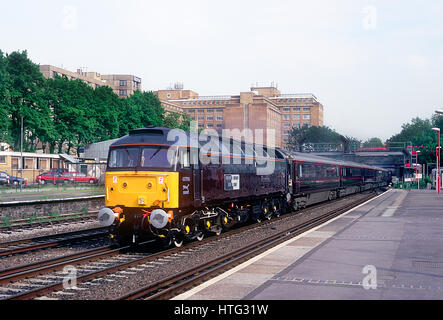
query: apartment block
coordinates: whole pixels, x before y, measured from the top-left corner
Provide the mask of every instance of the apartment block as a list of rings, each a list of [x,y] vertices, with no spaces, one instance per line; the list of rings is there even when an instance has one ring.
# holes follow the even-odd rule
[[[76,73],[65,69],[50,65],[40,65],[40,70],[45,78],[65,77],[70,80],[80,80],[95,88],[102,86],[109,86],[119,97],[124,98],[129,96],[138,90],[142,91],[142,82],[141,78],[131,75],[102,75],[96,72],[85,72],[78,68]]]
[[[200,96],[195,91],[178,88],[154,91],[167,111],[183,112],[188,114],[192,119],[198,122],[198,128],[214,129],[221,133],[223,129],[237,129],[241,131],[245,129],[258,130],[263,130],[263,144],[274,144],[279,147],[284,147],[288,140],[292,127],[299,127],[304,125],[313,126],[323,126],[323,106],[314,94],[283,94],[274,86],[267,87],[252,87],[250,91],[242,92],[238,95],[214,96]],[[267,129],[275,130],[273,136],[268,136]],[[234,137],[249,140],[251,137]]]

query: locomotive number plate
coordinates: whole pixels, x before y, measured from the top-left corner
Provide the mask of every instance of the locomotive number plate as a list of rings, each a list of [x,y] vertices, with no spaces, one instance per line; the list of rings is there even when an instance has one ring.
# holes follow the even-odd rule
[[[240,175],[224,175],[225,181],[224,186],[225,184],[225,191],[238,190],[240,190]]]

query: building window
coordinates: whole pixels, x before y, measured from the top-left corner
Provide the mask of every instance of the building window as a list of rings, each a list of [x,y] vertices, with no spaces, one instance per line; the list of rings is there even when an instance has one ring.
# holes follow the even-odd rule
[[[283,112],[290,112],[290,108],[288,107],[284,107],[283,110]]]
[[[286,120],[290,120],[290,115],[283,115],[283,119]]]
[[[25,165],[24,169],[35,169],[34,166],[34,159],[32,158],[25,158]]]
[[[223,112],[223,109],[219,109],[221,108],[217,109],[216,108],[216,112],[221,113]]]
[[[120,91],[120,96],[126,96],[127,94],[127,90],[120,90],[119,93]]]
[[[212,116],[208,116],[205,118],[209,121],[213,121],[214,117]]]
[[[6,162],[6,156],[0,156],[0,164],[5,164]]]
[[[199,116],[198,119],[200,121],[204,121],[204,116]]]
[[[40,169],[45,170],[49,169],[48,163],[48,159],[38,159],[38,168],[36,169]]]
[[[198,113],[204,113],[204,109],[198,109]]]
[[[223,121],[223,116],[217,116],[216,120],[217,118],[217,121]]]
[[[193,109],[188,109],[187,112],[189,113],[193,113],[196,111]]]
[[[14,156],[11,160],[11,168],[14,169],[19,169],[19,158],[15,157]]]
[[[303,119],[306,120],[310,120],[310,115],[303,115]]]
[[[211,123],[209,123],[205,126],[208,128],[214,128],[214,125]]]
[[[54,78],[58,76],[58,73],[55,71],[53,71],[53,76]]]
[[[214,109],[207,109],[206,111],[209,113],[213,113],[214,111]]]
[[[286,122],[282,125],[285,127],[289,127],[290,125],[290,123]]]
[[[300,107],[294,107],[293,110],[295,112],[299,112],[300,111]]]
[[[304,110],[302,111],[308,111],[308,112],[312,109],[310,107],[306,107],[302,109]]]
[[[215,125],[217,126],[217,129],[221,129],[224,127],[222,126],[224,125],[220,124]]]
[[[300,115],[295,115],[293,116],[294,120],[300,120]]]
[[[198,124],[199,129],[200,128],[204,128],[204,124]]]
[[[120,80],[120,86],[127,86],[127,80]]]
[[[290,134],[290,130],[284,130],[284,133],[285,135]]]

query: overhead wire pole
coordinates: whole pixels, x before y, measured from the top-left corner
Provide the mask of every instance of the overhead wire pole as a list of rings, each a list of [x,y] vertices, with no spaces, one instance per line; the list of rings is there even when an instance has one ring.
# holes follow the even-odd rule
[[[421,151],[416,151],[416,175],[417,179],[418,189],[420,189],[420,182],[419,173],[417,173],[418,167],[418,155],[420,152]]]
[[[438,131],[438,185],[438,194],[442,193],[441,192],[441,178],[440,165],[441,159],[440,161],[441,151],[441,147],[440,132],[441,132],[440,128],[433,128],[433,130],[438,129],[435,131]],[[435,111],[436,114],[443,115],[443,109],[440,109]]]
[[[441,192],[441,182],[440,163],[440,156],[441,152],[440,139],[440,128],[434,128],[431,130],[437,131],[438,133],[438,146],[436,151],[437,161],[437,183],[438,185],[436,189],[437,189],[437,193],[440,194]]]
[[[21,170],[20,171],[22,180],[23,182],[23,116],[21,116],[21,161],[20,166]],[[20,180],[20,192],[22,192],[23,184]]]

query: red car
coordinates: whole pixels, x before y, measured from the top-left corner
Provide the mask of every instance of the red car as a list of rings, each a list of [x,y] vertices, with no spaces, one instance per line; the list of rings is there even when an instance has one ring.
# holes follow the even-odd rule
[[[43,185],[49,183],[57,184],[59,178],[61,175],[61,173],[57,172],[46,172],[36,177],[36,181],[40,184]]]
[[[98,183],[98,178],[90,176],[87,176],[87,175],[83,173],[73,172],[64,172],[62,175],[56,178],[57,182],[62,183],[85,183],[94,184]]]
[[[43,185],[49,183],[55,184],[60,183],[66,183],[64,184],[73,183],[85,183],[94,184],[98,183],[98,178],[90,176],[88,176],[84,173],[70,172],[58,173],[60,172],[48,172],[43,174],[36,177],[38,183]]]

